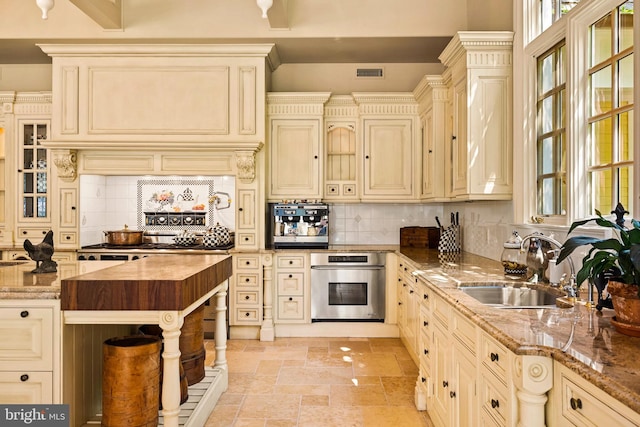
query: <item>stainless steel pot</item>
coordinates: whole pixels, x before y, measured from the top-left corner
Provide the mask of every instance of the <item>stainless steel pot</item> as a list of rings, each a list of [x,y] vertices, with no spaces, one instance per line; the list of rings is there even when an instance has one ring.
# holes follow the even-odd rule
[[[143,242],[143,235],[144,231],[133,230],[129,230],[126,224],[122,230],[112,231],[104,231],[106,238],[106,243],[110,245],[127,246],[138,245]]]

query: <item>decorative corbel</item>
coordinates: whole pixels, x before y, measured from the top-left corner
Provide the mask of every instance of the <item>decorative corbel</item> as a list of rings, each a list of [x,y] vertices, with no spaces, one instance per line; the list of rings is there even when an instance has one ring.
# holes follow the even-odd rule
[[[237,177],[242,182],[247,184],[253,182],[256,176],[256,153],[261,150],[264,144],[260,143],[260,144],[255,150],[249,151],[236,151],[236,163],[238,172]]]
[[[77,161],[76,150],[60,150],[56,149],[52,151],[54,164],[57,168],[58,176],[62,181],[72,182],[77,178]]]

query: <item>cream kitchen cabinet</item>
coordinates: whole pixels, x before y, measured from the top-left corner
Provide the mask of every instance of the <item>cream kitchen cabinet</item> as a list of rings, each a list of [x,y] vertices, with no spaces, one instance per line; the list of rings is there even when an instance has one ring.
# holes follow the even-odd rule
[[[360,126],[363,145],[363,157],[361,201],[405,201],[417,199],[419,183],[420,159],[420,150],[418,143],[420,136],[418,113],[418,104],[415,100],[413,93],[354,93],[353,96],[359,107]]]
[[[278,324],[293,323],[310,323],[310,290],[309,255],[305,253],[293,252],[283,252],[275,255],[276,301],[276,306],[274,323]]]
[[[2,300],[0,304],[0,402],[22,404],[52,404],[61,403],[60,376],[61,372],[59,356],[60,352],[60,308],[58,300]]]
[[[415,96],[419,103],[419,110],[422,146],[422,178],[420,192],[420,199],[431,201],[441,201],[448,200],[445,196],[445,153],[446,131],[445,120],[448,91],[442,76],[428,75],[423,78],[414,91]]]
[[[234,269],[233,279],[229,293],[230,316],[229,320],[230,326],[260,326],[262,321],[263,313],[263,293],[262,289],[263,283],[262,279],[263,275],[260,254],[256,253],[239,253],[233,255]]]
[[[258,249],[259,243],[257,220],[258,215],[257,210],[257,190],[253,187],[253,183],[249,186],[238,181],[236,191],[237,197],[236,220],[235,243],[235,247],[242,250]]]
[[[640,426],[640,415],[612,397],[608,394],[560,363],[554,362],[554,370],[553,407],[557,412],[550,416],[548,425],[552,427],[559,426],[628,426]]]
[[[287,199],[322,199],[323,170],[324,166],[323,157],[323,106],[329,97],[329,93],[269,93],[267,96],[269,132],[269,148],[268,199],[275,201]]]
[[[513,32],[458,32],[439,57],[446,69],[443,76],[448,88],[447,105],[445,123],[449,140],[445,144],[445,173],[446,196],[456,200],[511,200],[512,192],[512,48]]]
[[[420,313],[420,293],[418,287],[418,278],[412,273],[417,270],[413,265],[405,260],[401,260],[398,264],[398,280],[399,284],[398,289],[398,324],[400,331],[400,337],[410,354],[415,363],[419,365],[418,354],[418,340]]]

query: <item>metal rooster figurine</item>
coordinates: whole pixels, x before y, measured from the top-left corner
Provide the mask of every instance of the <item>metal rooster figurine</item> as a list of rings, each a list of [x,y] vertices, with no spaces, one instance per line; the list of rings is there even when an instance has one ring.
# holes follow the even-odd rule
[[[51,259],[54,252],[53,235],[53,231],[51,230],[47,232],[45,237],[41,243],[34,245],[27,239],[25,241],[23,246],[32,260],[36,261],[36,268],[30,272],[35,274],[57,272],[57,263]]]

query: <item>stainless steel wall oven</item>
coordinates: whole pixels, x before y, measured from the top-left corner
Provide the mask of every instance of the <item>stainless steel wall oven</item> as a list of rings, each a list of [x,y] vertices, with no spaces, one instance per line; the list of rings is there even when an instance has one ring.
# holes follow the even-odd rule
[[[328,253],[311,253],[311,314],[312,322],[329,321],[372,321],[383,322],[385,318],[385,257],[384,253]]]

